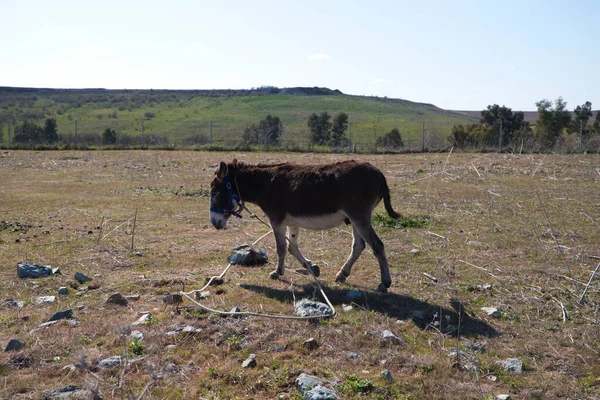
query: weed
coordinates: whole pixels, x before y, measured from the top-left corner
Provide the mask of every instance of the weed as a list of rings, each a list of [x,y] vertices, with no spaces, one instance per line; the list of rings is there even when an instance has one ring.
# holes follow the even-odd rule
[[[136,337],[129,343],[128,347],[131,352],[135,355],[140,356],[146,353],[146,349],[143,346],[140,339]]]
[[[369,393],[374,390],[374,385],[370,380],[358,378],[357,376],[352,375],[347,377],[346,381],[338,387],[341,393],[348,394],[365,394]]]
[[[398,219],[394,219],[386,214],[380,213],[375,213],[372,218],[373,224],[378,227],[389,228],[423,228],[427,226],[430,222],[429,217],[423,216],[403,216]]]

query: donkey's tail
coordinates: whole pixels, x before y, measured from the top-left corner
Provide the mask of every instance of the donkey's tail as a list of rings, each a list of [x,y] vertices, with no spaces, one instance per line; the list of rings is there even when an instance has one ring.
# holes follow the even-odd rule
[[[390,217],[394,219],[398,219],[402,217],[403,216],[399,213],[398,213],[392,208],[390,196],[390,191],[386,181],[384,179],[384,185],[382,191],[382,196],[384,201],[384,205],[387,212]]]

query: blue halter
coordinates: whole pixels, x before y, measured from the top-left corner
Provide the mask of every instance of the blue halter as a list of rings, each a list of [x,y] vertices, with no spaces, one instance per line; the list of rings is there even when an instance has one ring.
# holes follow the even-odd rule
[[[238,195],[234,193],[231,184],[228,173],[225,177],[226,187],[228,191],[228,201],[227,205],[225,209],[215,209],[211,207],[209,211],[213,212],[226,215],[232,215],[238,218],[242,218],[242,216],[239,212],[234,210],[234,206],[233,201],[235,200],[240,207],[241,211],[241,201]]]

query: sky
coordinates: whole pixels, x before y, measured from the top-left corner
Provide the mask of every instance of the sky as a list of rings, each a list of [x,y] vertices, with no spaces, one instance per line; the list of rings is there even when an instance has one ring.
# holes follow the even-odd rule
[[[600,0],[555,1],[551,0],[463,1],[303,0],[206,1],[202,0],[141,1],[131,0],[93,2],[89,1],[0,0],[0,86],[58,88],[154,89],[246,89],[263,86],[290,87],[302,86],[338,89],[346,94],[397,98],[433,104],[444,109],[461,110],[481,110],[494,103],[522,111],[536,110],[535,103],[543,99],[554,100],[561,96],[570,110],[590,100],[593,109],[600,109]]]

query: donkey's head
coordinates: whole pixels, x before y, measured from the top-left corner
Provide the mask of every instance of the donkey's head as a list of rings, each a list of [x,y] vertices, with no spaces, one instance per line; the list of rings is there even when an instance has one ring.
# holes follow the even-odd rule
[[[241,218],[239,212],[242,206],[241,201],[237,193],[237,190],[233,188],[234,183],[230,179],[227,163],[221,161],[211,185],[210,198],[210,220],[213,226],[217,229],[222,229],[226,227],[228,219],[232,215]],[[237,160],[234,159],[233,164],[234,166]]]

